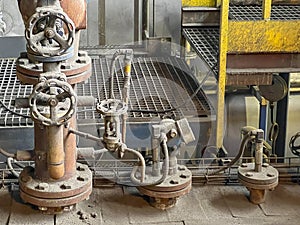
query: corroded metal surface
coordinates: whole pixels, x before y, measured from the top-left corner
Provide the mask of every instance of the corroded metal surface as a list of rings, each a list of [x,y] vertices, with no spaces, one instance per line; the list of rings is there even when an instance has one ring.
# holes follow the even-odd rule
[[[76,27],[77,30],[84,29],[86,28],[86,22],[87,24],[86,17],[86,0],[75,0],[77,1],[71,0],[60,0],[61,7],[62,7],[64,11],[70,18],[74,23]],[[29,20],[29,19],[35,12],[37,5],[37,1],[35,0],[18,0],[19,6],[20,11],[25,22]]]
[[[206,7],[216,6],[216,2],[218,1],[212,0],[182,0],[182,6],[187,6],[191,7],[200,6],[208,6]]]
[[[79,83],[87,79],[91,76],[92,71],[91,70],[91,58],[87,54],[87,53],[83,51],[79,51],[78,55],[74,61],[61,63],[60,69],[62,73],[66,74],[68,83],[73,84]],[[17,59],[16,64],[17,75],[19,80],[24,84],[36,84],[41,73],[43,73],[43,67],[42,63],[38,63],[38,64],[31,62],[28,58],[26,54],[22,54],[20,58]]]
[[[265,200],[266,194],[266,190],[273,190],[278,184],[278,180],[279,174],[277,170],[273,167],[267,164],[263,164],[262,169],[262,171],[258,172],[255,171],[255,164],[253,163],[243,163],[238,169],[238,176],[239,180],[243,185],[247,187],[250,192],[250,201],[255,204],[260,204],[264,202]]]
[[[191,189],[192,179],[192,175],[191,171],[184,166],[180,165],[178,167],[178,171],[176,174],[168,176],[164,182],[158,185],[154,186],[142,186],[137,189],[143,194],[150,197],[150,204],[156,208],[162,209],[164,210],[173,207],[176,203],[178,198],[189,193]]]
[[[272,73],[256,72],[250,72],[252,71],[246,72],[237,71],[235,72],[227,72],[226,80],[226,84],[227,86],[252,85],[268,85],[272,84],[272,79],[273,75]]]
[[[300,44],[299,40],[300,32],[300,21],[229,21],[229,27],[228,34],[229,38],[228,47],[228,53],[248,53],[255,52],[253,53],[270,52],[293,53],[300,52]]]
[[[31,167],[26,167],[20,175],[20,190],[22,199],[26,202],[42,207],[43,211],[47,211],[47,209],[53,210],[52,208],[56,208],[62,207],[61,210],[65,207],[71,206],[82,200],[86,199],[90,194],[92,190],[92,174],[86,165],[78,164],[75,175],[67,179],[60,180],[55,182],[48,182],[40,179],[35,176],[35,169]]]

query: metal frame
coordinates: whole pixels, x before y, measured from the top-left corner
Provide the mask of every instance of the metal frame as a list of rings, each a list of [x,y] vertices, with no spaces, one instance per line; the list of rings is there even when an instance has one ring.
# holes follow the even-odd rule
[[[300,5],[270,5],[273,3],[268,0],[263,1],[263,6],[229,6],[228,0],[223,0],[220,7],[221,11],[220,28],[216,26],[214,29],[220,29],[219,37],[215,38],[220,45],[212,49],[210,44],[202,44],[201,37],[206,28],[202,24],[192,28],[185,23],[183,25],[183,35],[195,50],[217,75],[218,82],[218,89],[216,142],[217,148],[222,148],[223,138],[225,85],[248,85],[271,84],[272,80],[272,73],[277,72],[300,72],[300,66],[299,62],[300,54],[300,43],[298,39],[300,31]],[[213,53],[212,61],[205,52],[205,48],[211,48]],[[204,7],[207,5],[201,5],[202,1],[198,1],[198,5],[192,4],[188,6]],[[184,7],[190,1],[182,1]],[[186,21],[194,21],[184,17]],[[243,79],[237,79],[246,74]],[[218,67],[213,67],[216,63]],[[261,113],[264,114],[263,107]],[[207,36],[208,40],[212,39]],[[198,35],[194,35],[195,31]],[[252,78],[248,77],[252,74]],[[257,42],[257,45],[252,44]]]

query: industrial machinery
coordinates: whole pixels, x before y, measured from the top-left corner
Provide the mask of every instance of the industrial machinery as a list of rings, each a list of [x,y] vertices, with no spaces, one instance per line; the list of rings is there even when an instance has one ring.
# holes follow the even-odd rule
[[[76,84],[85,80],[91,75],[91,61],[86,53],[78,51],[79,36],[80,30],[85,27],[86,19],[86,10],[85,1],[25,1],[19,0],[19,7],[26,27],[27,53],[22,54],[17,62],[17,76],[23,84],[34,85],[33,91],[28,99],[22,99],[24,104],[20,103],[20,107],[29,107],[34,124],[34,133],[35,143],[32,158],[35,162],[34,167],[26,167],[19,176],[21,198],[26,202],[38,206],[39,210],[51,213],[70,210],[78,202],[88,198],[92,190],[92,174],[86,165],[76,163],[77,153],[75,136],[69,133],[69,129],[76,129],[76,109],[79,98],[76,93]]]
[[[87,153],[83,150],[78,153],[77,142],[77,136],[92,140],[104,146],[103,152],[108,152],[120,160],[126,157],[138,159],[132,169],[130,179],[132,184],[138,186],[140,192],[149,197],[152,205],[161,209],[166,209],[174,206],[178,197],[187,194],[191,189],[192,174],[185,165],[178,165],[177,158],[181,147],[195,140],[194,134],[186,118],[176,119],[163,119],[158,123],[152,125],[151,154],[151,166],[147,165],[144,156],[138,151],[126,146],[126,127],[128,115],[128,110],[133,50],[129,49],[120,49],[115,51],[111,60],[109,96],[105,99],[97,99],[92,96],[77,96],[77,85],[87,80],[91,75],[91,59],[86,52],[78,50],[79,46],[80,30],[86,28],[86,1],[52,0],[44,0],[32,1],[18,0],[19,7],[25,25],[26,53],[21,53],[16,63],[16,75],[23,85],[34,85],[30,96],[15,99],[14,103],[17,108],[30,108],[30,116],[34,123],[34,151],[18,151],[14,156],[18,161],[34,160],[34,165],[25,167],[19,175],[20,194],[23,201],[32,204],[45,213],[53,214],[72,210],[77,203],[88,198],[92,190],[92,173],[87,164],[77,163],[78,154],[87,158],[97,154],[93,149]],[[76,118],[77,107],[87,106],[96,107],[95,111],[103,118],[104,131],[101,138],[88,133],[78,131]],[[124,57],[124,78],[121,96],[116,97],[114,93],[115,67],[117,61],[120,57]]]
[[[240,182],[247,187],[250,192],[250,201],[255,204],[260,204],[264,202],[266,194],[266,190],[273,190],[278,184],[278,176],[279,176],[278,172],[274,167],[263,161],[264,149],[264,134],[263,130],[259,129],[251,129],[250,132],[248,128],[243,129],[244,135],[242,143],[253,142],[249,145],[251,149],[253,145],[254,151],[255,159],[253,163],[243,163],[239,166],[238,171],[238,177]]]
[[[146,196],[152,206],[164,210],[174,207],[178,198],[190,192],[193,182],[204,184],[217,182],[218,184],[241,183],[250,191],[250,201],[255,204],[263,203],[268,189],[272,190],[279,184],[280,168],[287,168],[289,175],[299,183],[299,164],[295,168],[291,158],[286,164],[282,148],[275,148],[278,135],[278,126],[273,115],[273,110],[276,106],[275,102],[288,98],[288,86],[278,73],[299,70],[299,45],[291,46],[286,51],[282,45],[271,46],[266,54],[260,47],[271,45],[266,37],[260,38],[247,32],[235,35],[249,23],[239,20],[236,14],[241,6],[230,6],[228,1],[209,1],[210,7],[199,7],[204,1],[181,1],[187,4],[197,3],[196,7],[182,7],[182,32],[186,42],[185,62],[178,56],[181,50],[169,55],[169,38],[149,37],[150,21],[143,18],[143,39],[148,39],[145,46],[109,46],[85,47],[92,55],[79,49],[80,31],[86,28],[86,0],[18,0],[19,8],[25,25],[26,51],[17,59],[0,60],[0,90],[3,95],[0,99],[0,125],[13,127],[14,123],[26,127],[25,137],[35,134],[33,150],[23,150],[9,153],[0,148],[0,152],[7,157],[8,170],[18,179],[21,198],[45,213],[54,214],[72,210],[77,203],[89,198],[93,185],[111,180],[122,185],[136,186],[140,193]],[[225,84],[229,86],[246,86],[260,102],[259,129],[247,126],[242,128],[243,139],[238,153],[233,157],[234,151],[227,153],[224,143]],[[217,96],[217,117],[202,88],[211,74],[218,90],[209,90]],[[199,82],[188,67],[193,59],[206,65],[204,75],[204,79]],[[264,21],[252,22],[261,29],[266,25],[271,27],[277,24],[267,14],[268,1],[264,1]],[[266,106],[270,101],[272,129],[270,144],[266,143]],[[248,36],[252,41],[256,38],[264,42],[250,50],[250,45],[241,43],[246,39],[234,41],[233,37]],[[238,126],[233,131],[227,130],[230,147],[235,148],[240,138],[236,131],[242,126]],[[300,136],[298,132],[290,142],[291,151],[299,157],[299,146],[294,142]],[[274,56],[275,61],[260,65],[256,60]],[[18,175],[11,163],[22,166],[29,164]],[[0,14],[0,36],[4,33],[6,26]],[[292,38],[299,37],[297,30],[287,29]],[[287,27],[298,25],[299,21],[293,21]],[[163,57],[154,56],[155,51],[162,53]],[[234,113],[234,123],[241,114]],[[93,120],[93,126],[87,126],[89,120]],[[168,48],[161,48],[157,40]],[[150,2],[143,0],[143,7]],[[149,15],[149,7],[143,10]],[[230,32],[226,33],[229,22]],[[209,143],[208,139],[213,139],[213,144]],[[12,79],[16,74],[18,81]],[[134,21],[136,26],[141,21]],[[2,179],[6,179],[4,171]],[[134,38],[139,36],[136,31]]]

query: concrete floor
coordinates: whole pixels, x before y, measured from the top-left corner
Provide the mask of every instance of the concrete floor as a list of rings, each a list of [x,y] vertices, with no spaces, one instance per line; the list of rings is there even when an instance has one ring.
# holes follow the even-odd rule
[[[0,194],[0,208],[1,224],[12,225],[82,225],[86,224],[95,225],[105,224],[110,225],[116,224],[121,225],[133,224],[138,225],[146,224],[151,225],[199,225],[203,224],[208,225],[231,225],[235,224],[246,225],[300,225],[300,216],[299,212],[300,200],[300,185],[279,185],[275,191],[268,193],[267,198],[265,203],[258,206],[250,203],[247,198],[247,189],[241,186],[194,186],[190,194],[181,198],[175,207],[165,211],[161,211],[151,207],[138,193],[136,189],[131,187],[95,188],[92,195],[88,201],[80,203],[74,211],[56,216],[44,215],[32,209],[32,207],[21,202],[17,190],[11,193],[6,189],[1,189]]]

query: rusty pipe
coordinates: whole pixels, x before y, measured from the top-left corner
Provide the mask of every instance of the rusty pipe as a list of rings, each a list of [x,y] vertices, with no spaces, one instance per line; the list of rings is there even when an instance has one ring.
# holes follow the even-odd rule
[[[49,176],[54,179],[59,179],[63,177],[65,173],[65,155],[64,151],[63,130],[63,126],[48,126],[50,127],[46,127],[47,131],[48,139],[48,150],[47,159]]]
[[[61,6],[63,10],[69,17],[74,23],[77,31],[78,30],[85,29],[87,25],[86,13],[87,5],[86,0],[59,0],[60,6]],[[36,12],[36,8],[40,6],[45,6],[49,3],[45,4],[43,0],[18,0],[19,9],[22,15],[23,20],[26,25],[28,21],[32,15]],[[54,0],[54,2],[54,3],[58,1]],[[52,0],[51,3],[53,2],[53,0]]]

